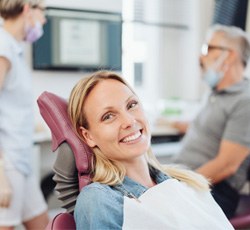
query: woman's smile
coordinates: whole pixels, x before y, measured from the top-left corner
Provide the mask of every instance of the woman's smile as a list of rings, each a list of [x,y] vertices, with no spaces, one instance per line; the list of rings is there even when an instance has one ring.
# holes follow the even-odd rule
[[[134,134],[127,135],[126,137],[122,138],[120,142],[125,143],[133,143],[137,142],[140,138],[142,134],[142,130],[137,130],[139,131],[132,133]]]

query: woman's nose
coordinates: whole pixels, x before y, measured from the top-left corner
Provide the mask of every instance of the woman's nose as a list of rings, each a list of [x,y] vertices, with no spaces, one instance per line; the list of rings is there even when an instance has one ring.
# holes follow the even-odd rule
[[[135,117],[131,114],[130,113],[126,113],[122,115],[122,123],[121,125],[123,129],[127,129],[128,128],[133,127],[136,122],[136,121]]]

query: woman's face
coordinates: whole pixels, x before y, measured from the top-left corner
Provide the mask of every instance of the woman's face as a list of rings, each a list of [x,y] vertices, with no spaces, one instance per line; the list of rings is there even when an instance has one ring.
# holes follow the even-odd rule
[[[116,80],[108,79],[109,80],[104,80],[98,83],[91,92],[85,102],[84,109],[89,126],[88,130],[82,128],[82,134],[89,146],[92,147],[98,146],[101,151],[110,159],[117,160],[123,162],[129,162],[145,153],[148,149],[150,144],[150,138],[149,126],[144,114],[142,106],[137,97],[127,86]]]

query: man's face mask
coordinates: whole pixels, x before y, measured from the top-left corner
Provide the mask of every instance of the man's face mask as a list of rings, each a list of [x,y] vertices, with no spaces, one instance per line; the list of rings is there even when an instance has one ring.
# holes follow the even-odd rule
[[[225,60],[227,58],[228,54],[227,52],[223,52],[215,62],[209,67],[206,70],[203,74],[203,78],[206,83],[212,88],[215,88],[223,77],[224,75],[224,71],[219,71],[220,68],[222,64]]]

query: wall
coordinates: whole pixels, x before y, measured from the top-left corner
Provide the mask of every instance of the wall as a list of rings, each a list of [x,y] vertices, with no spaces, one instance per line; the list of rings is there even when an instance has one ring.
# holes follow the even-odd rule
[[[207,29],[211,22],[214,0],[208,0],[204,1],[196,0],[128,0],[123,3],[124,23],[124,67],[123,72],[126,77],[128,77],[129,81],[135,85],[136,91],[144,103],[147,112],[153,116],[158,112],[158,106],[160,99],[178,98],[186,100],[199,100],[204,92],[204,85],[200,77],[200,71],[198,59],[200,52],[200,48],[204,38]],[[139,64],[142,74],[138,82],[138,75],[136,70]]]

